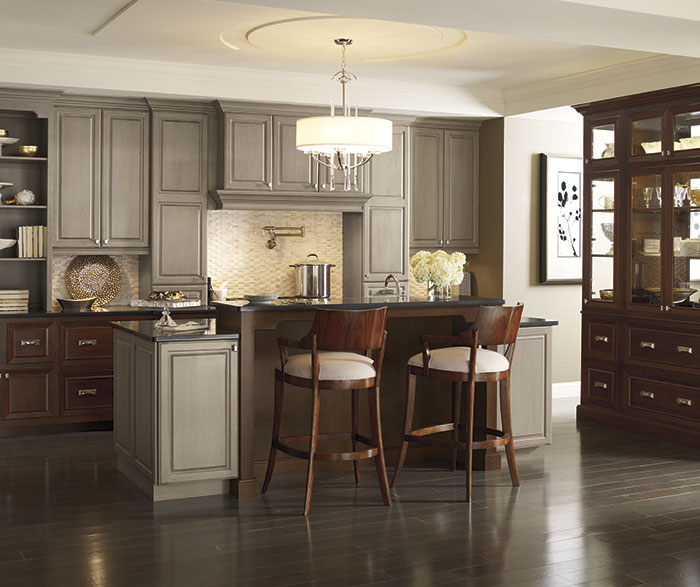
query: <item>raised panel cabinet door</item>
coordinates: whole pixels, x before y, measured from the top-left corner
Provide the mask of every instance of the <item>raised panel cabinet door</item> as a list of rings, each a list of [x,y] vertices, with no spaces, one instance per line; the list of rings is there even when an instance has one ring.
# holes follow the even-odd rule
[[[443,162],[444,158],[443,147],[443,131],[439,129],[415,128],[411,130],[411,224],[410,247],[438,247],[444,245],[443,228]]]
[[[478,202],[478,133],[474,131],[445,130],[444,205],[444,245],[452,248],[467,249],[473,252],[478,252],[479,239],[478,230],[479,219]]]
[[[238,476],[238,416],[237,353],[233,351],[235,340],[162,343],[159,350],[159,378],[158,400],[160,421],[158,425],[159,467],[158,484],[185,481],[230,478]]]
[[[272,171],[272,116],[262,114],[228,113],[224,113],[224,188],[229,190],[268,191],[273,188]]]
[[[183,198],[176,200],[169,198],[167,200],[157,201],[154,208],[155,218],[152,259],[153,284],[200,284],[205,280],[206,246],[205,242],[206,228],[206,199]]]
[[[99,108],[84,108],[60,107],[55,109],[56,123],[55,205],[49,201],[53,226],[52,230],[54,246],[61,248],[80,248],[91,249],[98,248],[101,237],[100,232],[100,179],[101,113]]]
[[[273,190],[300,192],[318,191],[318,163],[309,156],[296,148],[296,122],[299,117],[291,116],[273,116],[274,129],[273,146],[274,150],[273,169]]]
[[[131,457],[133,449],[133,440],[131,415],[133,403],[133,389],[134,385],[133,370],[133,354],[131,341],[132,337],[119,331],[114,332],[114,365],[113,388],[114,445],[116,450],[126,457]]]
[[[365,243],[364,250],[365,266],[362,271],[366,281],[376,281],[385,279],[388,274],[392,274],[398,279],[408,279],[408,265],[407,261],[408,251],[406,216],[406,209],[404,205],[392,206],[383,206],[369,205],[365,211]]]
[[[149,176],[149,114],[145,112],[122,110],[104,110],[103,116],[102,181],[102,202],[101,243],[103,247],[138,248],[148,248],[149,206],[148,180]]]
[[[149,478],[154,479],[155,453],[155,400],[156,352],[154,343],[140,339],[135,336],[130,336],[131,340],[133,368],[131,372],[133,390],[130,419],[131,429],[132,464]]]
[[[408,171],[407,167],[409,142],[408,135],[408,127],[394,125],[393,130],[393,136],[392,151],[375,155],[369,164],[370,190],[373,196],[391,197],[405,199],[407,198],[408,182]]]
[[[4,372],[10,376],[2,378],[2,396],[0,400],[0,419],[11,420],[49,418],[54,415],[55,392],[54,385],[54,374],[51,367],[37,369],[18,369]]]
[[[204,113],[189,113],[154,111],[153,116],[153,138],[152,169],[154,194],[206,196],[208,189],[207,175],[208,171],[208,115]]]

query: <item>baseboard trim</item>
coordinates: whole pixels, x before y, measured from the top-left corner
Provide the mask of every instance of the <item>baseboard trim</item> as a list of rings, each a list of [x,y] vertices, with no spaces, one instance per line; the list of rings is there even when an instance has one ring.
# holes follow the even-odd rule
[[[580,381],[574,381],[570,382],[553,383],[552,387],[552,399],[572,398],[580,396]]]

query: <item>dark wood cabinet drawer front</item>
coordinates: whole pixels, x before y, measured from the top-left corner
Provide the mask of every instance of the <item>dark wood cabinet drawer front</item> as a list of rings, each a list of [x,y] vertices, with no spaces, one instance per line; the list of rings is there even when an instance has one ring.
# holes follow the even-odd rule
[[[0,419],[9,420],[47,418],[53,416],[53,403],[54,377],[52,371],[47,369],[4,372],[4,376],[0,382]]]
[[[35,323],[8,323],[7,328],[8,354],[7,360],[8,364],[50,362],[54,361],[54,334],[55,324],[47,322]]]
[[[113,404],[113,380],[112,376],[94,376],[90,377],[66,377],[64,380],[64,410],[67,412],[77,410],[90,410],[104,408],[111,408]]]
[[[63,336],[64,348],[63,352],[64,360],[73,360],[107,358],[113,357],[113,329],[109,326],[63,326]]]
[[[640,377],[630,376],[628,385],[629,395],[627,404],[629,408],[645,410],[670,416],[700,421],[700,392],[699,388]]]
[[[587,330],[588,334],[587,338],[588,342],[588,352],[590,355],[606,359],[614,360],[616,355],[616,338],[617,329],[615,324],[593,321],[589,321]]]
[[[679,332],[665,331],[637,328],[630,328],[629,343],[630,343],[629,356],[634,359],[658,362],[664,364],[695,368],[700,368],[700,336]]]
[[[615,391],[614,387],[615,377],[615,373],[612,371],[594,368],[586,368],[586,396],[589,401],[593,403],[608,407],[614,407],[615,403]]]

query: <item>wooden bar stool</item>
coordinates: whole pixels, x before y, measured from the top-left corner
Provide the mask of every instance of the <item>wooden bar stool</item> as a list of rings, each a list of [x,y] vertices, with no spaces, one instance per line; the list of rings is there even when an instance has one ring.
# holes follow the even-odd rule
[[[279,338],[281,365],[275,371],[275,393],[272,442],[262,493],[267,492],[272,475],[278,450],[308,461],[304,516],[309,511],[314,475],[315,460],[331,460],[354,461],[355,483],[359,483],[359,459],[374,458],[384,504],[391,504],[383,447],[380,418],[380,379],[386,341],[386,307],[376,309],[351,311],[343,310],[317,309],[311,330],[299,342]],[[280,431],[285,383],[311,390],[311,426],[309,435],[280,437]],[[350,433],[319,434],[320,393],[323,390],[351,390],[352,429]],[[369,389],[369,406],[371,439],[358,434],[358,390]],[[353,450],[346,452],[318,451],[318,439],[336,440],[350,439]],[[287,349],[301,349],[307,352],[289,354]],[[369,447],[363,450],[358,450],[357,443]],[[294,445],[307,444],[308,451]]]
[[[523,308],[522,304],[514,307],[481,306],[476,319],[467,330],[455,337],[424,335],[420,336],[422,351],[408,360],[404,439],[391,485],[395,487],[404,463],[409,442],[452,448],[452,470],[456,469],[457,449],[466,450],[466,500],[471,502],[471,485],[472,451],[504,446],[513,487],[520,485],[512,439],[510,403],[510,371]],[[452,422],[424,428],[412,430],[417,375],[452,381]],[[499,382],[502,430],[474,426],[474,395],[476,382]],[[463,382],[467,383],[467,405],[465,427],[465,441],[459,441],[460,399]],[[482,432],[497,438],[478,441],[473,441],[474,430]],[[504,355],[478,346],[506,345]],[[452,431],[452,439],[431,438],[433,434]],[[429,344],[441,345],[445,348],[430,349]]]

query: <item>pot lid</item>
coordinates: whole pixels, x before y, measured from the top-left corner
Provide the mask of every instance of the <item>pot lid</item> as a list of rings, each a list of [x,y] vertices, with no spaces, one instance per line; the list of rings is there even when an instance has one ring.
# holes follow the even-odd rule
[[[319,259],[318,255],[314,253],[309,253],[305,259],[299,262],[289,265],[293,267],[300,266],[326,266],[335,267],[334,264],[324,262]]]

